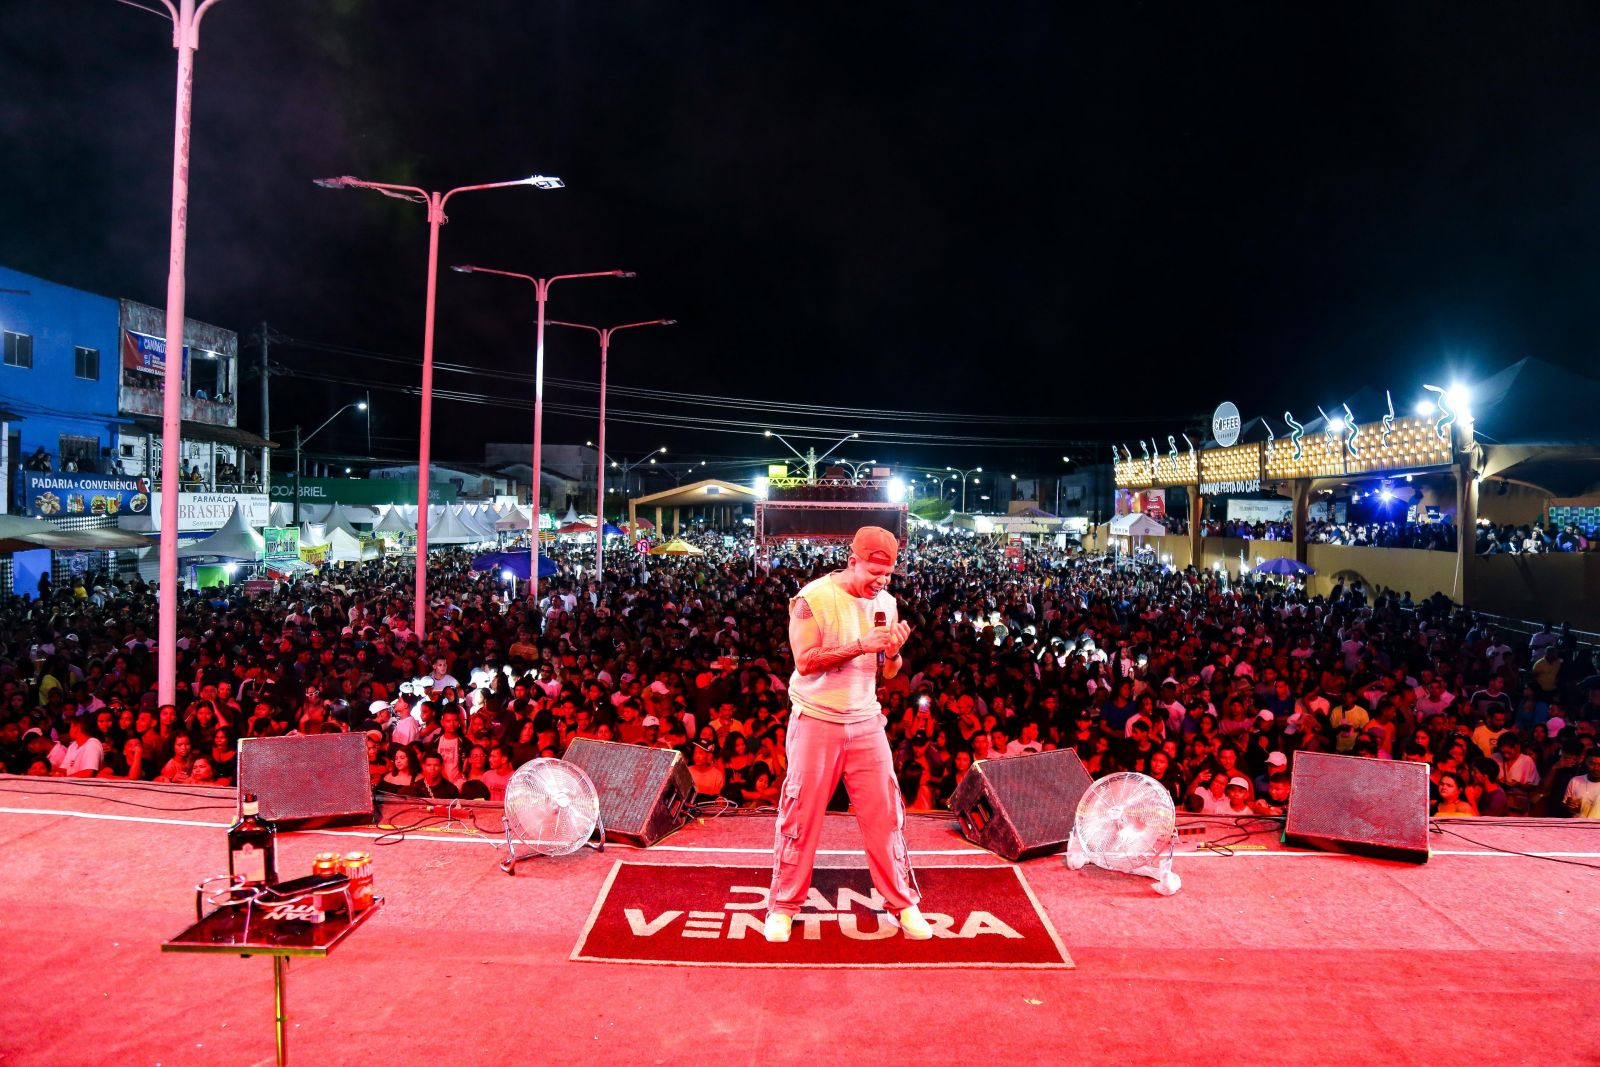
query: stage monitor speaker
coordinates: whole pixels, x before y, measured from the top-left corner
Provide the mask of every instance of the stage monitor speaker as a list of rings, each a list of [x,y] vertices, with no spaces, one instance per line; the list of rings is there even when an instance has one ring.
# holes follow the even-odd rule
[[[979,760],[973,764],[951,798],[950,806],[964,835],[974,843],[1011,861],[1051,854],[1065,848],[1074,825],[1078,803],[1093,781],[1074,750],[1069,748],[1005,758]]]
[[[238,791],[257,794],[261,816],[285,828],[305,828],[342,823],[372,820],[374,808],[364,733],[351,732],[302,736],[242,738],[238,744]]]
[[[1429,768],[1426,764],[1303,751],[1294,755],[1289,806],[1283,837],[1284,843],[1325,850],[1348,852],[1423,864],[1429,859]]]
[[[688,767],[680,752],[673,749],[660,749],[574,737],[562,758],[580,767],[591,779],[599,796],[601,817],[607,840],[648,847],[684,825],[695,790]]]

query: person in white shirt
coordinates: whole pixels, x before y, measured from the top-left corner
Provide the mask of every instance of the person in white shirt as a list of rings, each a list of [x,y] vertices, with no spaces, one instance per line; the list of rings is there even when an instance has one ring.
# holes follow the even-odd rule
[[[1506,732],[1498,738],[1494,759],[1501,769],[1501,784],[1508,788],[1534,789],[1540,784],[1540,776],[1536,764],[1532,757],[1522,751],[1519,737],[1513,732]]]
[[[86,778],[95,777],[104,764],[104,753],[102,743],[92,735],[87,719],[78,716],[70,725],[71,742],[53,772],[55,776]]]
[[[1600,748],[1590,749],[1586,762],[1587,774],[1574,777],[1569,783],[1564,798],[1565,805],[1576,817],[1600,819]]]

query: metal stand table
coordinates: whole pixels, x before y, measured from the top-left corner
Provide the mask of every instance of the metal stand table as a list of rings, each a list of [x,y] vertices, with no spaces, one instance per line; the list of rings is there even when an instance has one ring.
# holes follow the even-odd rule
[[[345,892],[346,910],[316,922],[310,920],[313,911],[309,895],[283,900],[260,900],[255,893],[239,896],[239,890],[231,886],[208,897],[205,884],[197,888],[197,915],[204,900],[219,905],[160,946],[163,952],[253,955],[269,955],[273,960],[276,1061],[279,1067],[287,1064],[286,1033],[287,1012],[285,994],[288,957],[325,957],[382,908],[383,897],[374,897],[370,907],[351,916]]]

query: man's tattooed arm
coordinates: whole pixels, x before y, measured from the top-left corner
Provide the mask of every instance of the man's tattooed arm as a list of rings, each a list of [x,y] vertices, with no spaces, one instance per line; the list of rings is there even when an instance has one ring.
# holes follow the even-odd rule
[[[829,672],[865,653],[858,640],[847,645],[833,648],[822,647],[818,642],[820,636],[814,622],[812,609],[804,598],[796,598],[791,608],[790,633],[797,671],[804,677]]]

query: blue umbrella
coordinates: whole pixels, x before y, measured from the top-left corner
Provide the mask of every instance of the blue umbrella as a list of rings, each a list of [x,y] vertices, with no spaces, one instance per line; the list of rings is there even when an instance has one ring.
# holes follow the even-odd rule
[[[519,580],[527,581],[529,577],[530,555],[527,551],[504,551],[481,554],[473,559],[471,566],[474,571],[510,571]],[[558,571],[557,565],[542,553],[539,557],[539,578],[553,577]]]
[[[1315,573],[1314,568],[1288,557],[1279,557],[1262,561],[1254,569],[1254,573],[1302,577],[1311,575]]]
[[[603,533],[608,536],[623,536],[624,531],[610,522],[605,522],[603,529]]]

